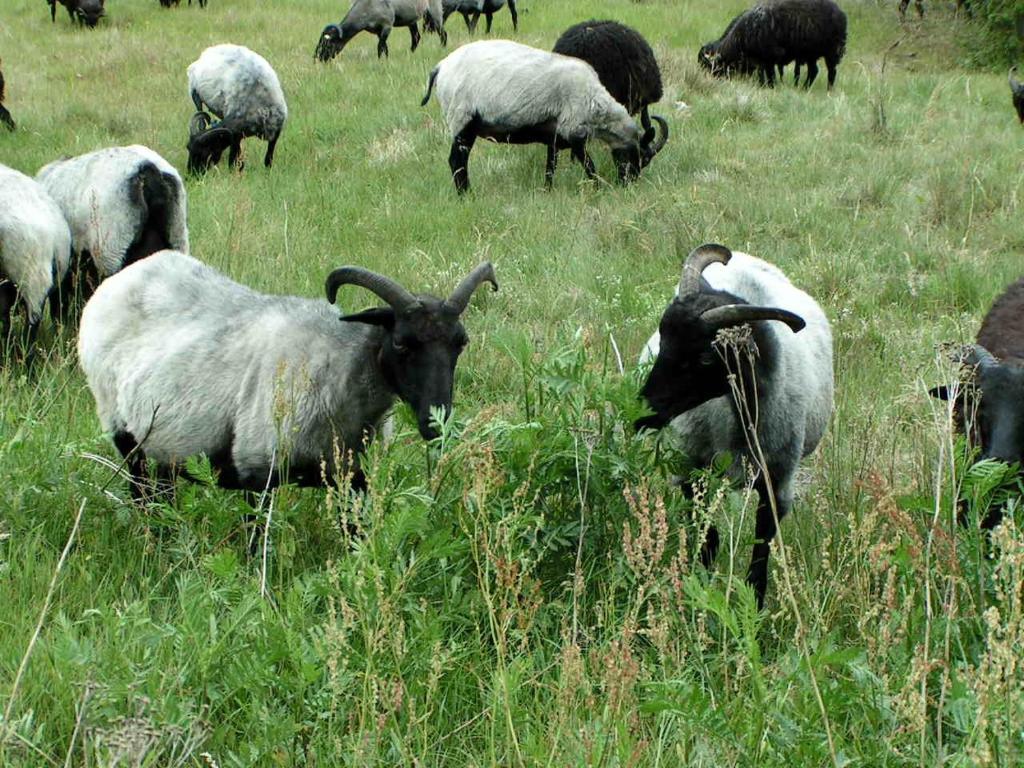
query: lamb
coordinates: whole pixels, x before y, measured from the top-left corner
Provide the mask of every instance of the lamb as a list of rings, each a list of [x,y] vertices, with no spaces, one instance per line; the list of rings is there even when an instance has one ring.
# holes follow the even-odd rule
[[[554,52],[584,60],[594,68],[607,91],[633,115],[639,113],[647,142],[655,137],[647,106],[662,99],[663,91],[660,69],[650,45],[636,30],[614,21],[589,20],[570,27],[556,41]]]
[[[33,358],[33,348],[47,298],[55,296],[55,288],[68,270],[71,252],[71,236],[66,221],[57,205],[37,182],[16,170],[0,165],[0,349],[5,351],[11,340],[11,311],[20,298],[25,311],[25,360],[30,363]]]
[[[599,138],[611,147],[621,182],[632,181],[663,147],[669,131],[663,118],[654,118],[663,129],[659,138],[643,134],[623,106],[607,92],[593,68],[584,61],[505,40],[468,43],[447,56],[430,73],[427,91],[420,105],[426,105],[436,82],[438,101],[453,140],[449,162],[456,190],[461,194],[469,189],[468,156],[478,137],[509,143],[541,143],[547,145],[546,185],[551,187],[559,149],[571,149],[574,158],[582,163],[589,179],[596,175],[584,148],[589,137]]]
[[[15,122],[7,109],[3,105],[5,98],[5,81],[2,71],[0,71],[0,123],[3,123],[9,131],[14,131],[16,127]]]
[[[186,192],[180,175],[164,158],[146,146],[134,145],[103,149],[48,164],[39,171],[36,179],[57,203],[70,226],[77,276],[70,271],[60,294],[65,297],[72,296],[71,280],[76,278],[83,299],[91,293],[91,285],[107,278],[127,266],[160,250],[171,248],[187,253],[189,249]]]
[[[1012,102],[1018,116],[1020,123],[1024,125],[1024,84],[1017,80],[1014,75],[1016,67],[1010,69],[1009,78],[1009,85],[1011,90]],[[0,100],[2,100],[2,88],[0,88]]]
[[[757,71],[763,84],[774,86],[775,69],[794,61],[807,67],[804,86],[810,88],[818,73],[817,59],[824,57],[828,73],[828,89],[833,87],[838,65],[845,52],[847,17],[832,0],[771,0],[759,4],[734,19],[721,38],[702,47],[698,59],[702,66],[716,75],[728,76],[734,73],[744,74]]]
[[[758,451],[750,446],[729,381],[730,372],[714,345],[719,330],[749,323],[756,348],[751,367],[740,373],[744,411],[756,415],[756,436],[765,461],[754,483],[759,497],[755,527],[756,540],[747,579],[761,608],[764,602],[770,546],[777,524],[792,507],[795,474],[801,459],[815,449],[827,428],[833,404],[832,338],[829,323],[820,306],[808,295],[794,286],[776,266],[713,243],[697,247],[684,262],[678,290],[643,352],[641,363],[655,360],[640,393],[654,413],[635,422],[636,429],[659,429],[670,424],[683,452],[698,464],[708,465],[716,454],[726,451],[757,466]],[[713,562],[720,542],[716,527],[710,527],[700,555],[707,567]],[[733,463],[733,473],[742,473],[742,462]]]
[[[947,401],[955,390],[954,419],[957,430],[966,433],[973,444],[980,447],[982,458],[1024,465],[1024,276],[1010,285],[995,301],[983,320],[975,343],[963,351],[958,360],[972,370],[971,387],[940,386],[929,391],[933,397]],[[1001,510],[992,510],[981,523],[984,529],[994,528],[1001,519]]]
[[[442,6],[444,22],[452,13],[459,12],[463,17],[469,33],[474,33],[481,13],[486,16],[486,33],[490,34],[492,25],[493,15],[506,5],[506,0],[443,0]],[[518,15],[515,0],[508,0],[508,5],[511,16],[514,31],[518,31]]]
[[[153,460],[164,477],[180,468],[187,457],[205,454],[217,472],[220,486],[255,491],[287,481],[310,486],[333,483],[339,474],[353,471],[353,485],[359,486],[358,453],[397,397],[413,407],[424,440],[438,436],[430,412],[451,413],[455,362],[469,339],[460,319],[477,287],[485,281],[498,288],[493,266],[486,262],[473,269],[446,301],[426,294],[415,295],[389,278],[354,265],[335,269],[326,280],[327,300],[333,305],[340,287],[353,284],[371,291],[389,305],[342,316],[323,300],[261,294],[235,282],[193,258],[175,251],[164,251],[130,266],[101,284],[83,311],[78,342],[79,359],[96,402],[100,422],[128,463],[135,498],[146,495],[146,458]]]
[[[190,173],[201,173],[219,162],[224,150],[229,148],[229,166],[238,166],[242,140],[253,135],[268,142],[263,165],[271,167],[277,142],[288,115],[288,110],[277,74],[263,57],[243,46],[222,44],[207,48],[187,69],[190,95],[197,111],[191,120],[188,147],[189,156],[188,167]],[[204,110],[204,105],[221,121],[211,124],[210,115]]]
[[[339,24],[329,24],[322,32],[314,54],[315,59],[326,62],[337,56],[354,36],[363,31],[369,31],[378,37],[377,57],[389,56],[387,41],[393,27],[408,27],[411,37],[411,50],[415,52],[420,40],[418,22],[423,17],[425,30],[438,33],[442,46],[447,46],[447,33],[444,28],[444,17],[440,0],[356,0]]]
[[[66,9],[72,22],[77,22],[91,28],[95,28],[101,18],[105,15],[104,0],[47,0],[51,13],[51,21],[55,23],[56,11],[56,3],[60,2]]]

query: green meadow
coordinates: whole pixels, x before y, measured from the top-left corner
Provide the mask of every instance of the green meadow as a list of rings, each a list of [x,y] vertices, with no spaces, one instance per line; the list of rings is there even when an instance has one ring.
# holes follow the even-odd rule
[[[962,442],[950,438],[950,412],[926,392],[957,375],[944,346],[970,341],[993,298],[1024,271],[1024,134],[1011,107],[1005,72],[965,69],[964,26],[947,2],[929,2],[927,17],[900,25],[894,2],[845,0],[850,38],[834,92],[826,93],[824,68],[810,92],[792,87],[710,79],[695,63],[699,45],[716,37],[748,0],[521,0],[518,41],[548,49],[566,26],[596,15],[630,23],[650,40],[662,67],[671,140],[635,185],[619,187],[607,148],[591,146],[603,182],[589,183],[564,152],[551,191],[543,190],[544,149],[478,143],[471,158],[472,193],[458,199],[447,166],[449,140],[435,100],[420,108],[428,73],[445,52],[432,34],[411,54],[406,29],[391,33],[389,60],[377,60],[375,38],[364,33],[327,66],[312,60],[320,29],[344,14],[336,0],[219,0],[165,11],[155,0],[107,0],[108,15],[94,31],[74,27],[61,7],[54,25],[42,0],[4,0],[0,13],[0,55],[17,132],[0,131],[0,162],[32,175],[49,160],[118,144],[147,144],[184,172],[190,104],[184,70],[207,45],[233,41],[262,53],[278,71],[291,111],[270,172],[262,167],[263,142],[245,141],[246,168],[186,179],[192,254],[260,291],[321,297],[327,272],[348,263],[390,274],[411,289],[445,295],[480,260],[493,261],[502,290],[478,292],[463,319],[471,341],[457,368],[454,419],[429,447],[405,405],[397,405],[393,443],[369,448],[367,495],[281,487],[261,501],[268,532],[250,555],[246,498],[217,488],[200,458],[173,498],[135,507],[76,360],[75,329],[44,323],[35,371],[9,361],[0,376],[0,766],[449,766],[453,768],[549,766],[1015,766],[1024,764],[1024,539],[1012,476],[991,462],[972,465]],[[711,240],[774,262],[827,310],[835,338],[836,403],[829,433],[801,468],[797,501],[773,547],[767,605],[759,614],[743,581],[752,545],[754,498],[714,469],[698,473],[693,500],[671,483],[683,459],[652,435],[636,436],[638,356],[673,292],[686,251]],[[694,561],[708,521],[718,524],[724,546],[711,572]],[[1008,521],[988,541],[976,523],[990,504],[1008,505]],[[347,312],[374,305],[374,296],[351,286],[338,299]],[[449,51],[471,39],[458,15],[449,18]],[[506,9],[495,15],[493,36],[513,36]],[[957,525],[958,494],[968,523]]]

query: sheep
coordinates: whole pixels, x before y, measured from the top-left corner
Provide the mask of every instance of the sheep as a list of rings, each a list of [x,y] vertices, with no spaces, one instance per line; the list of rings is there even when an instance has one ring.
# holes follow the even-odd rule
[[[313,57],[325,63],[338,55],[355,35],[365,30],[378,36],[377,57],[389,56],[387,41],[393,27],[408,27],[411,37],[411,50],[415,52],[420,40],[418,22],[423,17],[425,30],[438,33],[442,46],[447,46],[447,33],[444,28],[444,18],[440,0],[356,0],[339,24],[329,24],[323,29]]]
[[[486,16],[486,34],[491,33],[493,14],[505,6],[507,0],[443,0],[442,5],[444,22],[452,13],[459,12],[463,17],[469,33],[474,33],[481,13]],[[518,31],[518,15],[515,0],[508,0],[508,5],[511,16],[514,31]]]
[[[105,15],[104,0],[47,0],[50,7],[51,21],[55,23],[57,1],[65,7],[72,22],[77,22],[91,28],[95,28],[101,18]]]
[[[5,81],[2,71],[0,71],[0,123],[3,123],[9,131],[13,131],[17,128],[15,122],[7,109],[3,105],[5,98]]]
[[[654,362],[640,393],[654,413],[635,421],[636,429],[659,429],[670,424],[684,454],[699,464],[708,465],[716,454],[727,451],[761,469],[754,483],[759,496],[755,528],[756,541],[747,580],[754,590],[759,608],[764,606],[770,545],[778,522],[789,512],[793,499],[795,474],[801,459],[815,449],[827,428],[833,405],[832,337],[829,323],[819,304],[793,285],[775,265],[713,243],[696,248],[685,260],[677,293],[662,316],[658,330],[646,344],[640,363]],[[756,348],[750,369],[738,372],[745,399],[743,410],[756,416],[757,450],[748,443],[739,408],[731,392],[730,371],[714,345],[719,330],[749,323]],[[717,528],[710,527],[701,554],[703,564],[712,564],[719,544]],[[733,474],[742,473],[741,461],[733,464]],[[765,467],[757,460],[762,450]]]
[[[468,156],[477,137],[511,143],[541,143],[547,145],[546,186],[551,187],[559,149],[570,148],[575,159],[582,163],[588,178],[595,177],[594,169],[585,151],[586,140],[595,136],[610,145],[621,182],[631,181],[663,147],[668,136],[668,125],[661,117],[654,117],[663,130],[659,138],[643,134],[627,112],[605,89],[593,68],[584,61],[505,40],[468,43],[447,56],[430,73],[427,91],[420,105],[427,105],[436,82],[438,101],[453,140],[449,162],[456,190],[461,194],[469,189]]]
[[[636,30],[612,20],[591,20],[569,27],[556,41],[553,51],[558,54],[576,57],[585,61],[594,68],[607,91],[633,115],[639,113],[647,143],[655,137],[647,106],[662,99],[663,91],[660,70],[650,45]]]
[[[794,61],[807,67],[804,87],[809,88],[818,74],[817,59],[824,57],[828,73],[828,89],[833,88],[838,64],[844,55],[846,39],[846,16],[832,0],[773,0],[756,5],[733,20],[721,38],[702,47],[698,55],[700,64],[715,75],[728,76],[734,73],[745,74],[757,71],[763,84],[774,86],[775,69]]]
[[[947,401],[955,391],[954,422],[957,430],[967,434],[973,444],[980,447],[982,458],[1024,465],[1024,276],[1010,285],[995,301],[983,320],[975,343],[966,348],[957,356],[958,360],[971,370],[970,387],[939,386],[929,391],[933,397]],[[980,523],[984,529],[994,528],[1001,519],[1001,511],[993,508]]]
[[[1008,78],[1011,91],[1012,103],[1015,109],[1021,124],[1024,124],[1024,84],[1017,80],[1014,75],[1017,67],[1013,67],[1010,71]],[[0,100],[2,100],[2,88],[0,88]]]
[[[91,283],[98,283],[132,263],[168,247],[188,253],[187,196],[180,174],[163,158],[148,147],[133,145],[103,149],[48,164],[38,172],[36,179],[57,203],[70,227],[77,274],[69,273],[61,292],[64,297],[72,295],[71,279],[76,279],[81,297],[86,298],[91,291]]]
[[[53,299],[56,287],[68,271],[71,253],[71,235],[67,224],[58,206],[37,182],[16,170],[0,164],[0,350],[5,350],[11,338],[11,311],[20,298],[26,317],[25,340],[25,360],[30,364],[33,358],[33,348],[47,298]]]
[[[901,20],[905,20],[906,16],[906,11],[911,0],[900,0],[898,9]],[[923,18],[924,14],[923,0],[914,0],[916,10],[919,18]]]
[[[131,266],[102,283],[83,311],[78,342],[79,360],[95,399],[100,422],[128,464],[135,499],[146,495],[146,458],[153,460],[162,477],[177,471],[189,456],[207,455],[222,487],[253,491],[287,481],[316,487],[352,470],[356,487],[362,484],[357,454],[397,397],[414,408],[421,436],[429,441],[438,435],[431,412],[447,417],[451,410],[455,366],[468,337],[460,319],[475,290],[485,281],[498,288],[492,264],[483,262],[465,277],[448,299],[413,294],[393,280],[357,266],[342,267],[331,272],[326,281],[327,300],[333,305],[340,287],[354,284],[374,293],[388,305],[341,316],[324,300],[262,294],[235,282],[186,254],[165,250]]]
[[[263,57],[243,46],[222,44],[207,48],[187,69],[190,96],[197,110],[191,121],[187,147],[189,155],[188,168],[190,173],[201,173],[219,162],[223,151],[229,148],[229,166],[238,166],[242,140],[253,135],[268,142],[263,165],[269,169],[272,165],[275,148],[288,114],[288,108],[277,74]],[[212,124],[204,105],[221,121]]]

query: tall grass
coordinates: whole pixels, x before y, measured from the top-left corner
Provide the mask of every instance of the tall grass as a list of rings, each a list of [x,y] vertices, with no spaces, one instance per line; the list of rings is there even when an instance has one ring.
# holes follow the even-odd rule
[[[402,406],[394,442],[369,448],[365,497],[285,487],[273,492],[266,547],[250,557],[244,498],[203,483],[179,485],[176,499],[133,507],[74,357],[74,328],[44,329],[44,359],[32,376],[12,364],[0,370],[0,708],[0,766],[418,765],[422,766],[1019,765],[1021,758],[1024,542],[1012,476],[987,463],[973,465],[950,433],[951,414],[926,391],[957,376],[936,344],[969,340],[991,299],[1022,270],[1020,137],[1003,77],[959,69],[945,8],[900,29],[893,6],[847,1],[851,42],[833,94],[708,80],[695,66],[695,53],[745,2],[524,3],[519,40],[547,48],[568,24],[594,15],[625,19],[649,36],[662,63],[673,138],[637,185],[589,184],[565,161],[544,193],[542,149],[479,145],[473,154],[473,194],[458,200],[447,176],[447,139],[435,105],[418,108],[428,71],[443,53],[432,35],[411,55],[395,31],[389,61],[378,62],[372,37],[360,37],[328,67],[311,60],[317,32],[343,10],[326,0],[212,0],[208,8],[164,10],[153,0],[112,0],[100,30],[81,32],[34,0],[7,0],[0,23],[0,47],[17,134],[0,133],[0,161],[30,173],[55,157],[118,143],[144,142],[182,169],[190,107],[183,71],[205,45],[231,40],[260,50],[278,70],[292,111],[270,173],[261,168],[262,146],[249,139],[247,168],[188,181],[192,252],[238,280],[263,291],[318,296],[328,269],[353,262],[389,273],[413,289],[443,293],[480,258],[493,259],[503,291],[477,297],[464,319],[472,340],[458,367],[455,417],[435,444],[425,447]],[[802,469],[797,502],[773,551],[767,609],[759,614],[743,581],[752,538],[753,492],[724,482],[721,467],[698,470],[689,499],[671,481],[685,463],[666,441],[633,435],[640,376],[633,363],[677,282],[681,250],[711,239],[774,261],[825,306],[835,329],[837,402],[829,435]],[[703,532],[713,520],[723,535],[722,555],[711,573],[693,562]],[[1007,505],[1007,522],[986,542],[976,524],[990,504]],[[348,310],[373,301],[352,289],[339,298]],[[452,45],[469,39],[458,17],[451,18]],[[606,151],[595,148],[600,172],[614,176]],[[508,16],[498,14],[495,35],[511,34]],[[956,524],[960,495],[969,525]]]

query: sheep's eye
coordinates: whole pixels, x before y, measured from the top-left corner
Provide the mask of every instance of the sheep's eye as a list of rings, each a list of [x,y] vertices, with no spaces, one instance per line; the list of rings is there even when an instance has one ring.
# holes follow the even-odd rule
[[[395,352],[399,354],[403,354],[407,353],[409,348],[406,344],[401,343],[397,341],[393,341],[393,348]]]
[[[717,357],[716,353],[712,351],[705,351],[700,354],[698,359],[701,366],[710,366],[715,364]]]

